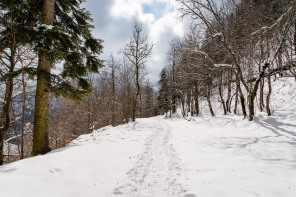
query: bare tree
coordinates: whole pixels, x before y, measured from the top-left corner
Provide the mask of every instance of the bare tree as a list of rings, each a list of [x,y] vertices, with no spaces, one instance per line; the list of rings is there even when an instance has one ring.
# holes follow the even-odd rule
[[[111,89],[112,93],[111,98],[111,110],[112,116],[111,121],[111,125],[114,126],[116,125],[116,79],[117,77],[116,72],[118,72],[119,66],[119,62],[115,60],[114,56],[112,55],[110,55],[110,57],[107,63],[107,64],[109,68],[111,84]]]
[[[142,23],[136,22],[133,29],[132,35],[129,42],[126,45],[123,51],[123,53],[135,68],[136,81],[136,94],[133,98],[132,120],[135,121],[138,105],[140,101],[141,93],[140,76],[141,72],[144,68],[144,65],[149,57],[151,56],[152,50],[154,45],[149,43],[147,35],[144,32]]]
[[[180,4],[179,11],[182,17],[188,17],[200,25],[205,31],[205,39],[209,40],[218,41],[226,52],[233,67],[233,71],[238,79],[237,83],[241,84],[245,89],[247,93],[247,101],[249,112],[249,120],[252,120],[255,113],[254,108],[255,100],[259,86],[265,76],[267,76],[266,72],[270,69],[272,70],[267,73],[274,72],[273,66],[280,50],[287,40],[287,32],[291,31],[291,25],[288,25],[292,20],[296,10],[296,1],[282,1],[278,10],[272,10],[276,8],[277,1],[273,1],[271,6],[265,6],[261,5],[269,1],[264,2],[242,1],[224,0],[219,3],[214,0],[177,0]],[[266,37],[266,35],[273,35],[266,43],[264,58],[258,69],[255,68],[255,62],[258,50],[260,52],[260,44]],[[240,85],[237,85],[241,100],[241,104],[245,100]],[[274,48],[266,46],[266,44],[272,41],[276,43]],[[269,7],[273,8],[270,10]]]

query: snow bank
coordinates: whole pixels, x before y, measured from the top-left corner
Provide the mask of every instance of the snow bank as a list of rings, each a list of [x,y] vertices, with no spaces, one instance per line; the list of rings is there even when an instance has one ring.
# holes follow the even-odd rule
[[[185,124],[183,120],[174,120],[171,122],[173,129],[174,139],[173,143],[190,176],[187,182],[192,192],[198,196],[226,196],[224,197],[235,196],[245,197],[252,196],[264,196],[273,197],[280,196],[291,197],[296,195],[296,154],[295,150],[296,146],[296,122],[284,123],[277,117],[266,117],[256,118],[254,122],[250,122],[247,120],[241,120],[240,116],[217,116],[212,118],[208,117],[200,118],[194,118]]]
[[[81,136],[75,140],[67,147],[53,151],[48,154],[31,158],[16,162],[0,167],[0,196],[23,196],[62,197],[85,196],[89,197],[94,196],[107,196],[113,192],[114,187],[118,184],[118,180],[123,178],[131,166],[144,145],[145,138],[150,134],[151,126],[142,121],[142,123],[137,122],[113,128],[112,127],[101,129],[90,134]]]

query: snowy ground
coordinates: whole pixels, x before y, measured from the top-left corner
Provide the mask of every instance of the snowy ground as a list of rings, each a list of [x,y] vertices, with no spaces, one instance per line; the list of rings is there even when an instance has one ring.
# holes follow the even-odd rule
[[[109,127],[97,131],[90,135],[85,135],[76,140],[69,146],[49,154],[6,165],[0,168],[0,196],[118,196],[144,196],[185,196],[189,197],[200,196],[239,196],[294,197],[296,193],[296,127],[295,120],[287,118],[290,114],[281,113],[276,118],[258,117],[251,123],[246,120],[241,120],[241,116],[230,116],[194,118],[190,121],[179,118],[167,119],[160,117],[145,119],[140,119],[133,123],[113,128]],[[278,119],[284,117],[283,121]]]
[[[82,136],[72,142],[68,147],[54,151],[46,155],[27,159],[0,167],[0,196],[61,197],[166,197],[250,197],[254,196],[273,197],[296,197],[296,111],[293,103],[289,103],[289,107],[283,107],[283,102],[273,106],[275,116],[269,117],[260,112],[253,122],[242,120],[241,116],[232,115],[211,117],[204,114],[200,117],[196,117],[186,120],[180,117],[170,118],[165,118],[161,116],[147,119],[138,119],[135,123],[114,127],[107,127],[96,131],[89,135]],[[284,96],[295,89],[279,87],[274,89],[274,92],[283,95],[276,99],[285,102],[293,102],[292,98],[288,99]]]

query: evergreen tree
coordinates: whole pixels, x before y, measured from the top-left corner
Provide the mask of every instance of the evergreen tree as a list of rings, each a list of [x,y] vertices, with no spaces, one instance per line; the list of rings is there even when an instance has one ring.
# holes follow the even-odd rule
[[[41,19],[37,23],[37,27],[34,33],[33,45],[39,56],[39,61],[37,69],[37,85],[35,103],[34,132],[33,139],[33,155],[44,154],[50,151],[48,141],[49,119],[49,95],[51,91],[57,96],[62,96],[77,100],[81,100],[83,97],[91,94],[92,88],[86,77],[91,72],[97,72],[102,65],[102,61],[98,59],[98,55],[102,52],[102,40],[95,39],[90,32],[93,27],[90,23],[92,20],[89,12],[79,6],[85,1],[79,0],[73,0],[69,1],[59,0],[45,0],[35,2],[32,6],[30,11],[34,13],[36,20]],[[63,70],[59,75],[51,73],[51,68],[63,63]]]
[[[167,113],[170,109],[169,91],[168,80],[166,72],[165,68],[164,70],[163,68],[160,74],[160,79],[158,83],[159,85],[159,91],[158,102],[158,106],[162,113]]]
[[[29,11],[27,1],[19,0],[4,0],[0,2],[0,82],[5,84],[4,101],[1,111],[0,120],[0,165],[2,165],[4,156],[3,153],[3,145],[4,137],[10,127],[10,111],[11,105],[14,86],[14,79],[17,75],[21,73],[21,69],[17,69],[16,65],[20,58],[17,58],[17,49],[27,44],[31,37],[30,32],[28,27],[32,24],[32,16]]]

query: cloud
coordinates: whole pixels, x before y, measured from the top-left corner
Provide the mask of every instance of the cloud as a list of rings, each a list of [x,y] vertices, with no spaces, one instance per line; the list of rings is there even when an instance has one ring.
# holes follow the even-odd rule
[[[143,27],[146,31],[148,36],[156,44],[151,57],[148,61],[146,67],[149,74],[148,77],[153,84],[156,84],[158,80],[160,72],[165,63],[166,57],[166,53],[168,49],[169,43],[175,36],[181,36],[184,30],[184,26],[182,22],[178,20],[173,10],[175,2],[174,0],[88,0],[85,4],[86,9],[90,11],[94,20],[95,29],[93,33],[96,37],[104,40],[104,54],[102,54],[102,59],[107,59],[112,52],[116,56],[121,57],[121,55],[117,55],[117,53],[124,45],[128,41],[131,34],[134,23],[138,21],[143,23]]]

